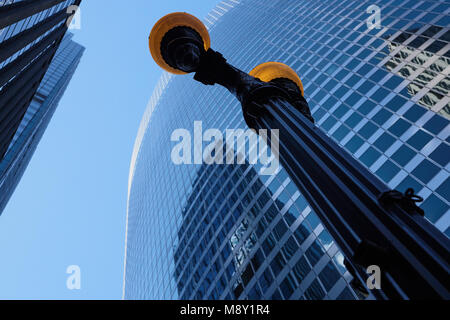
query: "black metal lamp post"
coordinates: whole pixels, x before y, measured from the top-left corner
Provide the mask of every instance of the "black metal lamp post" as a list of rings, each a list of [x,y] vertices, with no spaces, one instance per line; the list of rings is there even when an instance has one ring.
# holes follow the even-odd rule
[[[206,85],[221,84],[238,98],[242,105],[244,117],[248,126],[253,129],[280,129],[280,162],[332,235],[346,257],[346,264],[360,285],[366,283],[368,266],[379,266],[382,272],[381,289],[371,291],[377,299],[449,299],[450,279],[449,275],[450,247],[449,239],[424,218],[424,212],[415,204],[422,200],[414,195],[414,190],[408,190],[406,194],[391,190],[375,176],[315,126],[308,104],[303,95],[303,85],[294,71],[285,65],[273,62],[260,65],[248,74],[230,65],[221,54],[212,50],[207,29],[197,18],[185,13],[174,13],[164,17],[155,25],[150,36],[150,50],[155,61],[165,70],[177,74],[195,73],[194,79]]]

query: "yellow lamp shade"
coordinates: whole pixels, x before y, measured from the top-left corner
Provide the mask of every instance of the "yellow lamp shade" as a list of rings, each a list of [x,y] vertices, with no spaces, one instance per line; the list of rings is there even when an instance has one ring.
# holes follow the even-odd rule
[[[210,38],[209,33],[204,24],[194,16],[184,12],[177,12],[166,15],[156,23],[151,32],[149,39],[149,45],[152,56],[156,63],[163,69],[174,74],[187,74],[184,72],[174,68],[167,64],[162,55],[161,50],[161,44],[163,39],[167,32],[168,32],[174,28],[184,26],[192,28],[200,35],[203,40],[205,50],[210,49]]]
[[[285,78],[290,80],[296,83],[301,91],[303,97],[304,95],[304,89],[302,81],[294,70],[288,66],[282,63],[276,62],[267,62],[259,65],[250,72],[250,75],[254,77],[259,79],[264,82],[269,82],[275,79],[280,78]]]

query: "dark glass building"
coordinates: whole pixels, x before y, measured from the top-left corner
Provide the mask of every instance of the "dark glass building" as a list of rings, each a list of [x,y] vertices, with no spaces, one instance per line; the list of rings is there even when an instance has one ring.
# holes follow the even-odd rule
[[[48,125],[76,69],[84,51],[82,46],[71,40],[73,34],[67,33],[62,41],[37,90],[27,108],[7,148],[3,157],[0,161],[0,214],[2,213],[28,165],[34,152]]]
[[[73,15],[75,6],[79,5],[80,1],[73,0],[69,1],[29,0],[19,1],[10,0],[1,2],[0,7],[0,215],[4,209],[24,172],[81,58],[84,48],[71,40],[72,34],[66,34],[70,20]]]
[[[314,212],[283,169],[271,176],[260,175],[261,165],[175,165],[171,159],[173,131],[181,128],[193,132],[194,121],[202,121],[204,130],[214,128],[224,132],[228,129],[246,128],[239,103],[223,87],[204,87],[189,76],[174,76],[164,74],[155,90],[141,124],[132,158],[129,183],[124,290],[124,299],[357,299],[363,297],[352,287],[352,277],[344,265],[344,257]],[[220,2],[204,20],[211,33],[212,47],[225,55],[233,65],[247,71],[264,62],[277,61],[291,65],[298,73],[305,84],[305,95],[310,104],[317,125],[340,145],[392,188],[403,191],[412,186],[425,200],[423,204],[427,218],[448,235],[450,222],[450,176],[449,172],[450,140],[448,78],[450,21],[449,2],[432,0],[391,1],[311,0],[300,1],[272,0],[227,0]],[[380,28],[370,28],[372,4],[382,10]]]
[[[4,157],[19,126],[28,109],[33,98],[67,30],[74,13],[73,6],[78,6],[82,0],[8,0],[0,2],[0,160]]]

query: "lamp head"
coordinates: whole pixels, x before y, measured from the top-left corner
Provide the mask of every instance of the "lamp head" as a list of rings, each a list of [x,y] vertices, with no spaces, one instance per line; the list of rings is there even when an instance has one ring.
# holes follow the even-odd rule
[[[209,33],[204,24],[194,16],[183,12],[177,12],[166,15],[156,23],[151,32],[149,39],[149,45],[152,56],[156,63],[163,69],[168,72],[175,74],[186,74],[191,72],[189,66],[185,67],[181,70],[174,62],[179,60],[185,61],[189,64],[197,60],[197,51],[202,50],[208,50],[210,47],[210,38]]]
[[[259,65],[250,72],[250,75],[254,77],[259,79],[264,82],[269,82],[276,79],[283,78],[290,80],[296,84],[299,88],[304,97],[304,89],[302,81],[294,70],[288,66],[282,63],[276,62],[267,62]]]

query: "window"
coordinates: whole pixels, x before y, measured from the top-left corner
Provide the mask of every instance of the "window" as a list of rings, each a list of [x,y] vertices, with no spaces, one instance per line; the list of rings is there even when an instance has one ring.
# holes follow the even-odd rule
[[[411,125],[409,123],[402,119],[400,119],[387,130],[396,136],[399,137],[405,133]]]
[[[390,161],[389,160],[384,164],[383,164],[381,168],[376,172],[376,175],[382,179],[386,183],[390,181],[400,170],[397,166]]]
[[[257,251],[251,260],[251,262],[253,266],[254,270],[256,270],[257,271],[264,261],[264,256],[261,250],[262,249],[258,249]]]
[[[286,191],[287,189],[289,193],[292,197],[298,190],[298,189],[296,185],[292,181],[285,187]]]
[[[406,99],[399,96],[395,96],[391,101],[386,104],[386,107],[392,111],[396,112],[397,111],[408,101]]]
[[[392,116],[392,113],[384,109],[383,109],[379,111],[372,119],[374,122],[381,126],[383,124]]]
[[[333,136],[337,141],[341,141],[350,131],[347,127],[343,126],[340,126],[338,130],[333,134]]]
[[[276,255],[271,264],[272,269],[273,273],[277,275],[278,274],[281,272],[287,262],[285,260],[280,251],[280,253],[277,254],[279,255]]]
[[[291,236],[285,244],[282,249],[282,251],[288,260],[290,260],[295,254],[299,249],[299,246],[293,237]]]
[[[313,118],[317,121],[319,121],[326,113],[326,111],[324,109],[320,108],[313,114]]]
[[[447,166],[447,165],[450,161],[450,146],[444,143],[441,143],[430,156],[430,158],[437,162],[439,164],[443,167]]]
[[[326,131],[328,131],[336,124],[337,120],[332,116],[330,116],[322,125],[321,127]]]
[[[279,290],[277,288],[271,298],[271,299],[277,301],[277,300],[281,300],[283,299]]]
[[[311,270],[311,268],[308,263],[305,257],[302,257],[295,265],[293,268],[293,273],[295,277],[298,281],[300,283],[304,280]]]
[[[393,90],[399,86],[403,81],[404,79],[400,77],[394,75],[394,76],[389,79],[383,86],[389,89]]]
[[[355,153],[364,143],[364,140],[358,136],[356,134],[345,146],[351,153]]]
[[[359,134],[365,138],[368,139],[376,132],[378,127],[371,122],[368,122],[364,127],[359,130]]]
[[[421,118],[426,112],[426,111],[424,108],[417,105],[413,105],[403,116],[412,122],[415,122]]]
[[[351,76],[346,82],[346,84],[347,84],[351,87],[353,87],[360,79],[361,78],[355,75]],[[346,76],[348,73],[349,72],[346,72]],[[356,103],[359,99],[354,102]]]
[[[399,164],[399,165],[404,166],[410,162],[417,153],[407,146],[405,145],[404,145],[398,149],[393,155],[391,158]]]
[[[410,188],[412,188],[415,192],[416,193],[420,192],[423,188],[423,186],[413,178],[409,176],[407,176],[399,185],[396,189],[401,192],[403,193],[407,191]]]
[[[242,283],[238,283],[233,290],[233,292],[236,300],[237,299],[238,299],[242,293],[243,292],[243,288]]]
[[[338,101],[337,99],[331,96],[331,98],[330,96],[328,100],[327,98],[327,101],[322,104],[322,107],[326,110],[328,110],[332,108]]]
[[[313,211],[309,213],[309,214],[306,218],[306,220],[309,224],[314,231],[318,226],[320,224],[320,220],[317,215],[314,211]]]
[[[333,261],[334,261],[336,266],[337,266],[338,271],[342,274],[345,274],[347,271],[347,269],[344,262],[346,260],[341,252],[339,252],[333,257]]]
[[[351,106],[355,105],[362,97],[359,93],[354,92],[353,94],[352,94],[345,100],[346,104],[350,105]]]
[[[331,236],[328,232],[329,231],[324,230],[319,236],[318,238],[322,244],[325,248],[327,250],[330,248],[333,243],[333,240]]]
[[[418,178],[421,181],[426,184],[440,171],[438,167],[433,164],[429,161],[429,160],[425,159],[412,171],[412,174]]]
[[[365,82],[356,90],[364,94],[367,94],[375,85],[376,84],[370,81],[367,81]]]
[[[436,191],[439,194],[443,197],[445,198],[449,197],[450,193],[450,178],[446,178],[448,179],[442,184],[441,185]]]
[[[345,105],[341,105],[340,107],[335,110],[333,114],[337,117],[340,118],[346,114],[349,110],[350,109],[346,106]]]
[[[295,206],[292,205],[289,209],[288,211],[283,217],[288,226],[292,226],[300,215],[300,213]]]
[[[300,211],[301,213],[308,205],[308,203],[305,198],[301,195],[300,195],[295,202],[295,204]]]
[[[448,125],[449,121],[446,119],[438,115],[434,115],[424,126],[424,128],[432,133],[437,135],[438,134]]]
[[[266,239],[263,243],[262,247],[263,247],[264,252],[266,256],[270,254],[270,253],[273,249],[275,246],[276,240],[272,234],[270,233]]]
[[[361,161],[368,167],[372,166],[372,164],[382,155],[372,147],[370,147],[360,158]]]
[[[305,295],[305,297],[309,300],[319,300],[323,299],[325,295],[325,291],[322,288],[320,284],[317,279],[315,280],[314,280],[310,287],[306,290]]]
[[[331,260],[320,273],[319,277],[322,282],[322,283],[327,291],[331,290],[332,288],[339,279],[340,275],[333,263]]]
[[[353,128],[361,121],[363,117],[357,113],[355,111],[345,122],[349,127]]]
[[[338,98],[342,98],[350,89],[348,87],[344,86],[340,86],[340,87],[334,94],[334,96]]]
[[[268,290],[271,285],[273,281],[273,276],[268,266],[265,271],[261,276],[259,279],[259,282],[263,291],[264,292]]]
[[[280,288],[285,298],[285,299],[289,299],[290,297],[294,292],[296,286],[295,281],[291,275],[289,273],[287,276],[282,283],[281,282]]]
[[[306,256],[310,262],[313,267],[322,257],[325,252],[321,245],[315,240],[314,242],[306,252]]]
[[[355,300],[355,299],[354,295],[353,295],[348,287],[346,287],[337,298],[337,300],[343,300],[347,301],[351,300]]]
[[[375,148],[376,147],[383,152],[384,152],[390,148],[394,143],[396,140],[394,137],[387,133],[385,133],[377,139],[374,144]]]
[[[254,274],[254,272],[251,266],[251,264],[248,264],[246,268],[242,274],[242,279],[245,286],[250,282]]]
[[[358,108],[358,111],[365,115],[366,115],[372,111],[377,106],[374,102],[367,100]]]
[[[414,134],[407,142],[412,146],[418,150],[421,150],[426,144],[432,140],[432,136],[425,132],[425,131],[420,130]]]
[[[275,236],[278,241],[283,237],[287,230],[287,227],[283,219],[282,218],[276,226],[275,225],[274,232],[273,230]]]
[[[431,222],[435,223],[441,218],[443,214],[447,211],[448,207],[446,204],[433,194],[421,205],[421,208],[425,211],[425,215]]]
[[[385,77],[386,73],[386,71],[382,70],[377,70],[370,78],[370,79],[378,83],[379,81]],[[379,40],[380,39],[376,39],[373,45]],[[381,41],[380,43],[377,47],[382,44],[383,44]]]
[[[295,230],[294,235],[298,242],[301,244],[306,240],[311,233],[312,231],[309,229],[310,228],[303,223]]]
[[[372,96],[372,99],[378,102],[380,102],[384,100],[389,94],[389,91],[383,88],[379,88]]]
[[[257,284],[255,284],[248,294],[248,298],[251,300],[258,300],[262,299],[262,296],[259,288]]]

